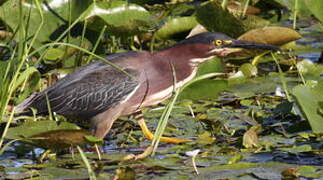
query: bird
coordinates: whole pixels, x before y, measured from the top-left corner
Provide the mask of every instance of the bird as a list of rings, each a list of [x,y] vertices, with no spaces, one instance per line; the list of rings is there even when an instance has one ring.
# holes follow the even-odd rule
[[[156,52],[142,51],[131,51],[122,53],[112,54],[105,58],[119,68],[114,67],[100,60],[96,60],[86,65],[67,75],[53,85],[42,91],[33,94],[16,107],[17,112],[29,111],[32,108],[36,109],[38,114],[47,114],[51,111],[64,116],[77,118],[90,124],[92,128],[93,136],[102,139],[106,136],[115,121],[121,116],[130,115],[135,114],[145,137],[149,139],[153,139],[153,135],[147,127],[143,118],[141,110],[146,107],[152,106],[162,102],[171,97],[174,89],[179,88],[194,78],[198,69],[198,65],[217,56],[226,56],[242,49],[259,49],[277,51],[278,47],[271,45],[245,41],[240,40],[236,40],[222,33],[216,32],[205,32],[183,40],[170,47]],[[182,139],[162,137],[161,141],[173,143],[179,143],[187,141]]]

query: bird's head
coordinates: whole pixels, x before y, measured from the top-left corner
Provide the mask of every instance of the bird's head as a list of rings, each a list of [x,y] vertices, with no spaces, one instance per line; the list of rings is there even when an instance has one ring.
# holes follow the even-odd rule
[[[215,56],[226,56],[234,52],[238,52],[244,49],[254,49],[271,50],[276,51],[280,49],[276,46],[265,44],[246,41],[240,40],[236,40],[222,33],[214,32],[206,32],[193,36],[178,43],[176,46],[184,46],[189,47],[192,53],[194,53],[197,58],[193,60],[197,62],[202,62],[209,59],[213,58]]]

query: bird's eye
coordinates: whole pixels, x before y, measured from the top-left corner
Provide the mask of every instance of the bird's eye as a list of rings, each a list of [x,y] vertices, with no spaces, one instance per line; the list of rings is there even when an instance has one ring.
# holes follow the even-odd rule
[[[215,43],[216,46],[221,46],[223,43],[223,41],[221,40],[216,40]]]

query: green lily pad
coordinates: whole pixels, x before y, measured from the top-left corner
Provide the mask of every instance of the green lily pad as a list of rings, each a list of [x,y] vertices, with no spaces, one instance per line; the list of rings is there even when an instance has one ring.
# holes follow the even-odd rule
[[[311,146],[306,144],[306,145],[295,146],[291,148],[281,148],[281,150],[292,153],[308,152],[312,151],[312,147]]]
[[[245,77],[249,77],[256,76],[258,72],[258,70],[256,66],[249,63],[246,63],[242,65],[239,69],[241,71],[242,71]]]
[[[84,20],[88,20],[91,24],[90,28],[95,30],[100,31],[105,24],[107,27],[107,31],[116,35],[123,35],[123,36],[136,34],[140,32],[143,32],[148,30],[152,22],[150,20],[150,13],[146,9],[141,6],[134,4],[128,3],[124,1],[117,1],[105,2],[101,1],[92,4],[86,11],[84,14]]]
[[[323,1],[321,0],[303,0],[305,3],[307,7],[314,15],[316,17],[322,22],[323,22],[323,15],[322,11],[323,7]]]
[[[87,8],[92,2],[91,0],[85,0],[81,3],[77,0],[66,0],[59,3],[55,0],[49,0],[45,2],[40,2],[42,12],[42,16],[41,16],[34,1],[23,1],[21,9],[22,11],[22,18],[29,19],[22,21],[24,27],[28,27],[26,30],[27,39],[28,39],[30,43],[34,36],[37,40],[34,42],[33,47],[40,47],[44,43],[56,39],[62,31],[62,29],[66,28],[69,24],[69,20],[73,21],[77,19]],[[4,22],[14,31],[19,27],[20,18],[19,13],[20,15],[19,1],[6,1],[0,8],[0,19]],[[41,26],[42,19],[40,18],[43,16],[44,18],[43,25]],[[14,38],[17,40],[22,37],[15,36]],[[36,34],[39,27],[41,28],[38,34]]]
[[[54,61],[61,59],[64,55],[64,51],[58,48],[50,48],[52,49],[48,49],[45,54],[44,58],[47,60]]]
[[[190,16],[188,17],[181,17],[173,18],[167,21],[156,33],[156,37],[160,38],[161,39],[167,39],[171,37],[173,35],[179,33],[188,31],[192,29],[198,24],[195,17],[194,16]]]
[[[320,133],[318,132],[323,132],[323,127],[322,125],[323,121],[323,117],[319,112],[320,108],[320,104],[319,104],[323,98],[323,93],[322,95],[323,89],[323,81],[320,81],[315,88],[302,85],[299,85],[294,88],[292,92],[296,99],[296,102],[302,111],[302,112],[306,118],[309,122],[313,132]]]
[[[9,139],[18,139],[22,138],[31,137],[31,136],[45,132],[57,130],[64,130],[68,129],[75,130],[79,130],[80,128],[74,124],[66,122],[62,122],[58,124],[56,121],[47,120],[45,121],[28,121],[20,126],[9,128],[7,135],[6,133],[6,138]]]
[[[196,13],[197,21],[202,25],[208,30],[212,32],[221,32],[226,34],[234,38],[238,37],[239,36],[245,32],[245,29],[241,21],[236,18],[231,14],[227,11],[223,10],[221,6],[215,1],[214,1],[203,3],[196,9]]]

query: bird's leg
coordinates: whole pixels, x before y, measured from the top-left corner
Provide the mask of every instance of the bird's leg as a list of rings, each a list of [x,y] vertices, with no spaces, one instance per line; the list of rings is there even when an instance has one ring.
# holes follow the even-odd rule
[[[142,111],[140,111],[135,114],[135,118],[137,121],[144,135],[148,140],[152,140],[154,139],[154,135],[153,134],[148,128],[144,120],[143,115],[141,112]],[[160,140],[160,142],[163,142],[175,144],[180,143],[188,142],[192,141],[188,139],[183,139],[167,137],[161,137]]]
[[[150,140],[153,140],[154,136],[150,130],[148,128],[144,120],[142,113],[140,111],[136,113],[134,117],[138,122],[141,129],[145,137]],[[138,160],[143,159],[147,157],[151,154],[153,150],[153,146],[151,145],[150,144],[143,152],[143,153],[137,155],[131,154],[130,154],[125,157],[124,157],[122,161]],[[182,139],[167,137],[161,137],[160,140],[162,142],[177,144],[178,143],[190,142],[191,140],[186,139]]]

